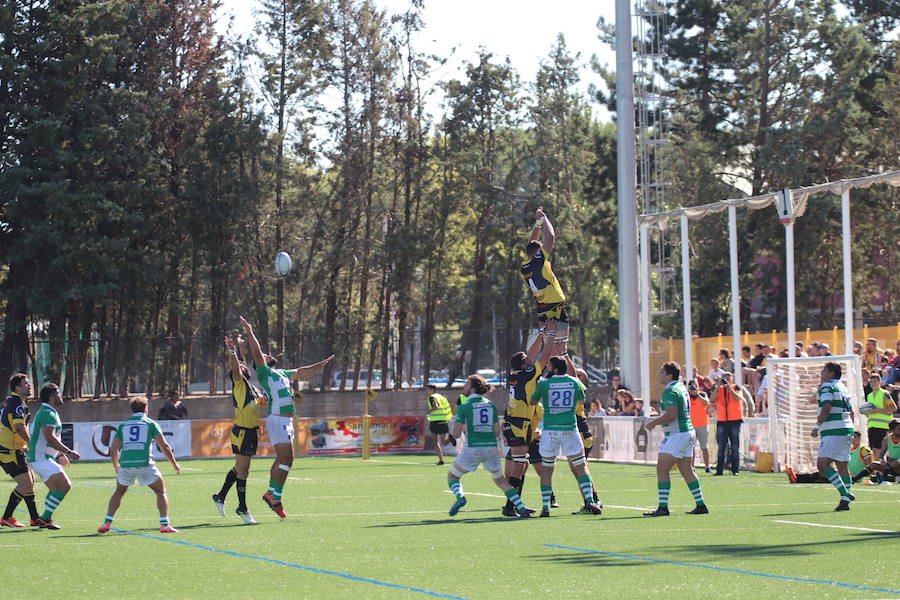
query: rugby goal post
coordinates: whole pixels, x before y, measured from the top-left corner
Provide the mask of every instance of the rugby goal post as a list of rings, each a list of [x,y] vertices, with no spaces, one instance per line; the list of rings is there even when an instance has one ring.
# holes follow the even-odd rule
[[[863,444],[867,443],[866,419],[859,411],[859,406],[865,402],[861,373],[860,357],[856,355],[842,355],[821,357],[767,359],[766,364],[770,443],[773,450],[774,468],[777,473],[783,471],[785,466],[790,466],[798,473],[811,473],[817,471],[816,462],[820,438],[811,438],[810,433],[815,426],[818,411],[817,402],[817,393],[821,380],[821,371],[826,363],[834,362],[841,366],[842,374],[841,379],[850,393],[855,416],[855,426],[862,436]]]

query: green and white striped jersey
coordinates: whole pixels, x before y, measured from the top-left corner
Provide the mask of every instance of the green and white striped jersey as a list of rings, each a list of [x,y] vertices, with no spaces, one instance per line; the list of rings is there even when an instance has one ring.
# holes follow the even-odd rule
[[[825,421],[819,425],[820,436],[853,436],[854,428],[851,416],[851,397],[849,391],[839,379],[833,379],[820,385],[818,392],[818,405],[820,409],[826,403],[830,403],[830,409]]]
[[[115,435],[122,443],[118,464],[123,467],[145,467],[155,463],[151,457],[151,445],[156,436],[163,435],[160,426],[143,412],[134,414],[119,425]]]
[[[474,393],[468,397],[468,401],[460,406],[454,419],[458,423],[466,424],[466,447],[493,447],[497,445],[497,438],[494,431],[494,425],[499,421],[495,405],[490,400]]]
[[[61,429],[61,421],[57,410],[48,403],[42,403],[34,417],[27,455],[27,461],[32,463],[46,458],[55,460],[56,455],[58,454],[57,450],[49,446],[45,437],[42,432],[42,429],[47,426],[52,426],[57,434]]]
[[[670,382],[665,388],[660,399],[660,412],[665,413],[668,406],[673,406],[677,407],[677,417],[674,421],[667,423],[661,425],[666,437],[671,433],[685,432],[689,432],[694,430],[690,417],[690,398],[686,388],[680,380]]]
[[[579,380],[569,375],[554,375],[538,382],[532,396],[533,400],[541,402],[544,408],[543,423],[543,431],[570,431],[576,428],[576,405],[584,401],[584,390]]]
[[[291,415],[295,413],[290,378],[294,370],[276,369],[266,365],[256,366],[256,370],[259,382],[268,400],[268,415]]]

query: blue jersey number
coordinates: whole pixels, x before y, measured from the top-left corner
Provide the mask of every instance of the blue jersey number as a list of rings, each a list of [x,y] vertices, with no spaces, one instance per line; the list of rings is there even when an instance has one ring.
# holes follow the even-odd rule
[[[489,424],[490,422],[491,411],[488,408],[478,409],[479,421],[480,424]]]
[[[566,390],[550,390],[550,407],[555,408],[572,408],[574,396],[572,389]]]

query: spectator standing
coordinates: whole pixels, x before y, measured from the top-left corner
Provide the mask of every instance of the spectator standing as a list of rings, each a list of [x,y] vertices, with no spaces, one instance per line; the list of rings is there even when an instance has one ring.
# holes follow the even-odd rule
[[[873,338],[866,339],[865,352],[861,355],[863,366],[871,370],[878,368],[881,362],[881,351],[877,346],[877,340]]]
[[[712,381],[715,381],[719,379],[724,375],[725,371],[721,368],[719,359],[713,358],[710,362],[710,370],[708,374],[708,378]]]
[[[881,448],[883,439],[887,435],[893,414],[897,409],[897,405],[888,392],[881,387],[881,379],[879,375],[872,374],[869,381],[872,391],[866,395],[866,401],[873,404],[876,408],[867,416],[868,436],[869,444],[873,451],[875,461],[881,460]]]
[[[719,352],[719,357],[720,369],[726,372],[734,372],[735,361],[732,359],[730,354],[728,350],[723,348]]]
[[[743,413],[740,393],[736,386],[730,384],[723,378],[717,382],[714,392],[716,419],[716,435],[718,450],[715,476],[722,476],[726,463],[726,451],[730,444],[730,469],[733,475],[738,475],[740,467],[740,430],[742,422]]]
[[[708,442],[709,408],[710,402],[707,395],[699,391],[696,382],[689,382],[687,388],[690,399],[690,418],[695,431],[697,443],[700,449],[705,468],[705,472],[710,473]]]
[[[171,390],[168,394],[168,399],[158,413],[157,420],[183,420],[188,418],[188,410],[182,403],[179,392],[175,390]]]

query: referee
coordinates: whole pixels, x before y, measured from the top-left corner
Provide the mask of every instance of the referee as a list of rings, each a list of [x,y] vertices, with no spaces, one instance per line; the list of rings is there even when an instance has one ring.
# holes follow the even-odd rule
[[[435,446],[438,459],[437,465],[443,465],[444,461],[442,445],[447,444],[449,431],[449,422],[453,415],[449,402],[445,396],[436,392],[437,387],[433,384],[429,384],[426,387],[430,392],[427,400],[429,412],[427,416],[429,423],[429,429],[435,437]]]

